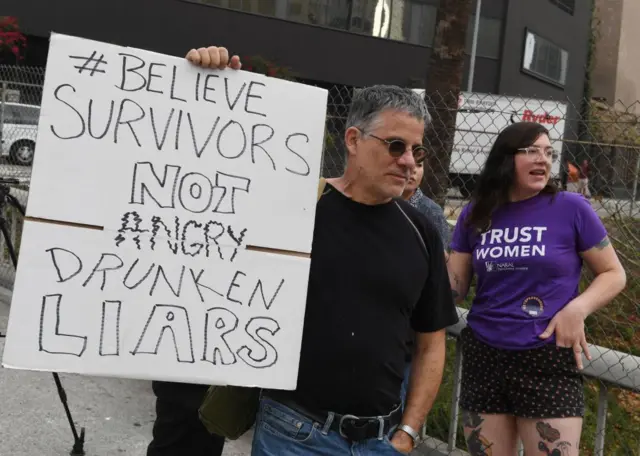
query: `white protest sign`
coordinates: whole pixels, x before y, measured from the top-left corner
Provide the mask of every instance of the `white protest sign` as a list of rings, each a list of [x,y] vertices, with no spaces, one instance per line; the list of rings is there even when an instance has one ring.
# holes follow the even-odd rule
[[[54,33],[51,39],[31,185],[3,359],[5,367],[211,384],[230,384],[294,390],[296,384],[324,130],[327,96],[325,90],[241,71],[200,69],[183,59]]]

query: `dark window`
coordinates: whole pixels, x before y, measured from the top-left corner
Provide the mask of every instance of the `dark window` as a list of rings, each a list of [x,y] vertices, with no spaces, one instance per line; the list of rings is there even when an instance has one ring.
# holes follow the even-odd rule
[[[402,31],[405,41],[425,46],[432,46],[435,34],[437,7],[432,5],[412,1],[404,4]]]
[[[198,3],[279,18],[297,22],[322,26],[383,38],[414,43],[427,46],[432,45],[435,29],[436,6],[425,4],[423,0],[184,0]]]
[[[550,0],[553,4],[557,6],[561,9],[572,15],[574,14],[575,6],[575,0]]]
[[[526,32],[522,64],[522,68],[527,72],[560,85],[565,85],[567,75],[569,55],[567,51],[545,39],[527,30]]]
[[[38,125],[39,115],[39,107],[37,106],[24,105],[20,104],[5,103],[4,105],[0,105],[0,108],[4,107],[3,112],[3,122],[6,124],[34,125]]]
[[[476,52],[479,57],[498,59],[500,54],[502,23],[500,19],[484,17],[480,17]],[[473,37],[475,22],[475,15],[471,15],[468,24],[466,40],[466,52],[471,55]]]
[[[378,37],[407,42],[424,46],[432,46],[435,34],[437,7],[422,0],[185,0],[199,3],[284,19],[292,21],[328,27]],[[479,56],[498,59],[502,24],[499,19],[481,17],[477,51]],[[467,38],[467,53],[471,50],[472,31],[470,26]],[[470,20],[473,25],[473,15]]]

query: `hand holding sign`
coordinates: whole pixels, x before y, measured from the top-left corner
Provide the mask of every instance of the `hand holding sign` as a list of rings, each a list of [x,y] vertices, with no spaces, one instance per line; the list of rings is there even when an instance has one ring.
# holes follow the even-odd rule
[[[187,53],[186,58],[189,61],[204,68],[212,68],[225,69],[227,66],[233,69],[237,70],[241,69],[242,65],[239,57],[235,55],[230,58],[227,48],[211,46],[207,48],[202,47],[197,49],[192,49]]]

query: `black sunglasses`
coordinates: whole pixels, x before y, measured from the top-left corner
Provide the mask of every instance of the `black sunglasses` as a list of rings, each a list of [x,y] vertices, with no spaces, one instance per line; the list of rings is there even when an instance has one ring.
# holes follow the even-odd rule
[[[371,134],[367,134],[371,137],[380,141],[386,144],[389,152],[392,157],[397,158],[401,157],[405,153],[407,149],[407,144],[405,141],[398,139],[384,139]],[[427,150],[425,146],[421,145],[413,145],[411,148],[414,159],[416,163],[422,163],[425,159],[427,154]]]

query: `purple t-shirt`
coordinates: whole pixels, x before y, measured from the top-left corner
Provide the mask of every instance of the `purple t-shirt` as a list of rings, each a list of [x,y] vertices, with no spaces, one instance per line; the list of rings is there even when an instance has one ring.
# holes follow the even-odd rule
[[[533,348],[555,341],[554,337],[544,341],[538,337],[546,328],[551,318],[577,295],[582,264],[582,260],[578,253],[590,249],[604,239],[607,233],[600,219],[587,200],[580,194],[559,191],[555,196],[544,194],[522,201],[507,204],[496,211],[489,230],[481,234],[463,223],[469,211],[469,204],[464,208],[456,225],[451,244],[451,250],[472,254],[474,272],[477,276],[476,295],[467,318],[470,327],[478,339],[495,348],[515,350]]]

